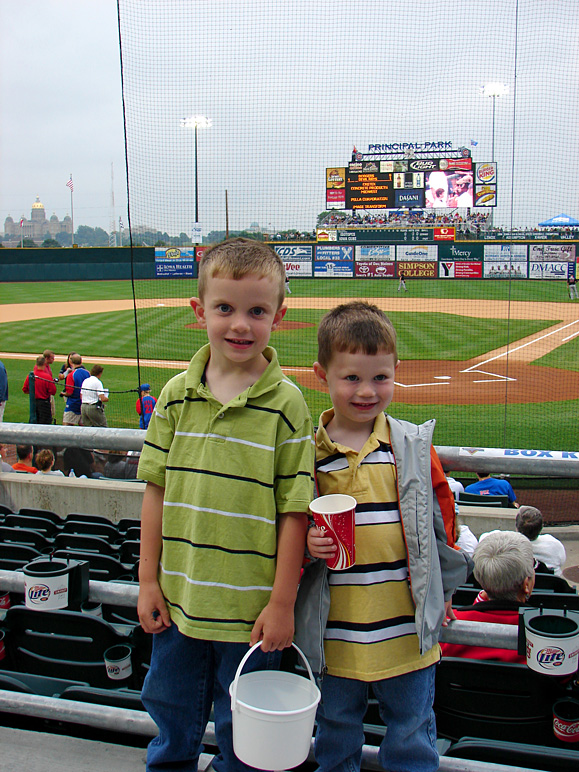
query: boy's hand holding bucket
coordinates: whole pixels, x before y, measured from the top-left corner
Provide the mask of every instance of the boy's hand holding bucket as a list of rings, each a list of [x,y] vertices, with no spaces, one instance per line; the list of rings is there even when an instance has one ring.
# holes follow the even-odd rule
[[[330,494],[318,498],[311,502],[310,507],[316,526],[323,536],[308,537],[308,547],[312,555],[326,560],[329,568],[333,570],[343,570],[355,564],[355,514],[356,500],[351,496],[344,494]],[[331,543],[326,543],[329,536]]]

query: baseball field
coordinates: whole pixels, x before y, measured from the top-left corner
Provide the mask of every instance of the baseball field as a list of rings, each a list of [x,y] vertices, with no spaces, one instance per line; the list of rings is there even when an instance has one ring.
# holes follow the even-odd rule
[[[321,316],[336,304],[354,298],[366,298],[385,311],[397,328],[400,363],[396,378],[397,387],[390,413],[416,422],[436,417],[435,443],[439,445],[455,445],[578,450],[577,425],[579,402],[579,302],[568,301],[564,283],[551,281],[482,281],[408,280],[408,293],[397,292],[397,280],[292,279],[286,318],[271,339],[285,372],[301,386],[315,419],[329,404],[327,395],[319,390],[310,365],[316,360],[316,328]],[[9,374],[10,395],[4,421],[28,422],[28,398],[20,388],[38,353],[49,347],[58,355],[52,371],[56,373],[70,351],[79,351],[88,367],[97,362],[104,366],[103,381],[112,392],[107,411],[110,426],[137,427],[135,405],[138,383],[149,382],[156,396],[168,378],[185,367],[192,354],[207,338],[198,326],[187,299],[196,293],[196,283],[190,280],[154,280],[136,282],[134,296],[131,281],[0,284],[0,354]],[[64,402],[56,397],[56,419],[60,423]]]

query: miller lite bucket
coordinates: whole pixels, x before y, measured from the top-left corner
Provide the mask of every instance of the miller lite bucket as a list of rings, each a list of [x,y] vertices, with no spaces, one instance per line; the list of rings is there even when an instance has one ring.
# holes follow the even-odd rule
[[[545,612],[534,609],[534,613],[523,612],[526,643],[526,653],[527,665],[533,670],[542,674],[558,676],[572,674],[577,670],[579,651],[579,613],[570,611],[549,610]]]
[[[55,610],[69,608],[78,608],[80,603],[88,598],[88,565],[87,561],[69,560],[58,558],[40,558],[29,563],[23,568],[25,604],[27,608],[37,610]]]

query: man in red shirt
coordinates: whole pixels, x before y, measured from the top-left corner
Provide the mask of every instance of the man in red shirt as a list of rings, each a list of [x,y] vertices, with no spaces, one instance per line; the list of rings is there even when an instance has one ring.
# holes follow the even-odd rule
[[[34,391],[36,411],[36,424],[52,424],[52,411],[51,398],[56,394],[56,384],[51,374],[50,367],[46,368],[46,359],[44,355],[39,355],[36,360],[33,372],[34,382]],[[30,392],[29,376],[28,375],[21,390],[27,394]]]

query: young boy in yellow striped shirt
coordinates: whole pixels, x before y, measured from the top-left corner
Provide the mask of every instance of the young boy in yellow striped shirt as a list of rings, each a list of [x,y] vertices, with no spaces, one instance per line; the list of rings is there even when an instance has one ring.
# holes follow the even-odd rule
[[[433,706],[435,665],[440,657],[438,634],[447,616],[453,616],[449,601],[455,588],[467,578],[467,565],[464,556],[454,548],[454,501],[431,441],[435,421],[419,426],[391,418],[383,413],[393,398],[398,361],[395,329],[379,308],[360,301],[333,308],[320,322],[318,334],[319,351],[314,370],[319,381],[329,389],[333,408],[322,413],[316,437],[316,471],[320,495],[343,492],[356,498],[356,565],[343,571],[326,571],[329,613],[325,629],[320,629],[320,664],[325,660],[326,672],[322,682],[322,700],[319,707],[315,751],[321,772],[349,772],[359,768],[364,740],[363,725],[370,684],[388,731],[379,751],[379,763],[390,772],[434,772],[439,767]],[[311,527],[306,538],[310,555],[322,559],[331,555],[337,546],[319,528]]]

